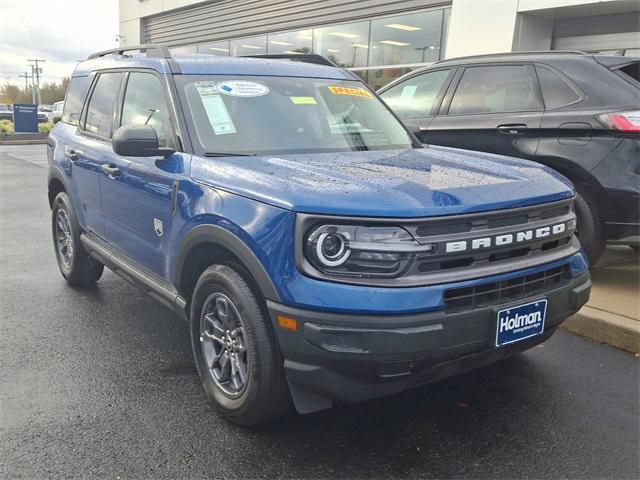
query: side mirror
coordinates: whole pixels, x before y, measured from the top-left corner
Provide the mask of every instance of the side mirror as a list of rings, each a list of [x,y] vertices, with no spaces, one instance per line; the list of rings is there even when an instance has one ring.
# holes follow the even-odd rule
[[[112,146],[115,153],[121,156],[143,157],[160,156],[168,156],[176,151],[169,148],[160,148],[158,138],[155,131],[151,126],[145,126],[122,126],[115,131],[112,138]]]

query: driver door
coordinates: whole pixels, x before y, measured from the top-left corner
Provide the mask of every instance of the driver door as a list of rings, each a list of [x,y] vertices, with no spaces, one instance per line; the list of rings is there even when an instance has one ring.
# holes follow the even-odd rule
[[[112,173],[101,176],[102,205],[105,223],[105,238],[113,246],[159,276],[165,277],[168,270],[167,260],[172,219],[172,199],[174,183],[183,173],[182,153],[175,153],[169,157],[120,157],[111,150],[106,159],[107,170]],[[168,99],[161,77],[152,72],[134,71],[129,73],[126,80],[120,119],[116,126],[136,126],[149,125],[155,129],[161,147],[174,146]]]

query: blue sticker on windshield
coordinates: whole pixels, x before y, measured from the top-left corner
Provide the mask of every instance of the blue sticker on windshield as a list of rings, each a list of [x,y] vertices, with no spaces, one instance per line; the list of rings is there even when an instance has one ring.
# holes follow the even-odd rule
[[[267,86],[257,82],[241,80],[232,80],[218,83],[215,88],[220,93],[226,95],[240,97],[257,97],[265,95],[269,93],[269,89]]]

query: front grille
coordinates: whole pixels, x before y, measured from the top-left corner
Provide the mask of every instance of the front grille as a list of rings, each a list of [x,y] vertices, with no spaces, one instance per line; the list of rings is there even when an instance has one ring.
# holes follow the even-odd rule
[[[563,249],[568,250],[572,240],[574,215],[571,200],[510,210],[495,211],[449,217],[440,217],[409,223],[402,225],[422,244],[434,244],[435,248],[429,253],[418,255],[408,274],[418,276],[433,275],[444,272],[476,271],[521,259],[530,259],[539,258],[543,262],[548,255]],[[560,234],[518,242],[514,241],[502,245],[492,244],[488,247],[472,248],[473,239],[494,238],[499,235],[511,236],[554,224],[563,224],[567,227]],[[464,243],[466,247],[459,250],[447,251],[447,244],[452,242]]]
[[[447,235],[472,232],[479,230],[524,225],[536,220],[545,220],[570,214],[571,208],[571,202],[563,201],[562,205],[552,204],[531,207],[514,211],[509,210],[486,212],[480,214],[464,215],[465,220],[459,220],[454,217],[442,217],[430,219],[427,222],[410,227],[417,239],[427,241],[434,236]]]
[[[472,287],[459,288],[446,290],[444,295],[445,303],[445,312],[450,313],[493,305],[508,302],[546,292],[570,282],[570,271],[568,266],[563,266],[550,269],[533,274],[521,276],[506,280],[484,284]]]

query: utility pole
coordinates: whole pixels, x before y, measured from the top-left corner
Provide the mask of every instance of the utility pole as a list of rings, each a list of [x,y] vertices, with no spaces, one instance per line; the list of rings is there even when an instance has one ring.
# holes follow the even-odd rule
[[[47,61],[43,59],[28,59],[28,62],[34,62],[35,64],[36,65],[31,65],[33,71],[35,75],[36,85],[37,104],[39,105],[41,102],[40,90],[39,81],[40,74],[42,70],[39,66],[39,62],[45,63],[43,62]]]
[[[29,76],[28,72],[24,72],[24,74],[18,76],[25,79],[25,91],[29,91],[28,81],[30,78],[33,79],[33,74]],[[32,97],[32,103],[36,104],[35,103],[35,91],[33,87],[33,85],[31,89]]]
[[[24,87],[25,91],[29,91],[29,79],[31,79],[31,103],[36,103],[36,92],[34,88],[33,87],[33,67],[31,67],[31,74],[30,76],[28,72],[24,72],[24,75],[17,75],[20,77],[24,78]]]

